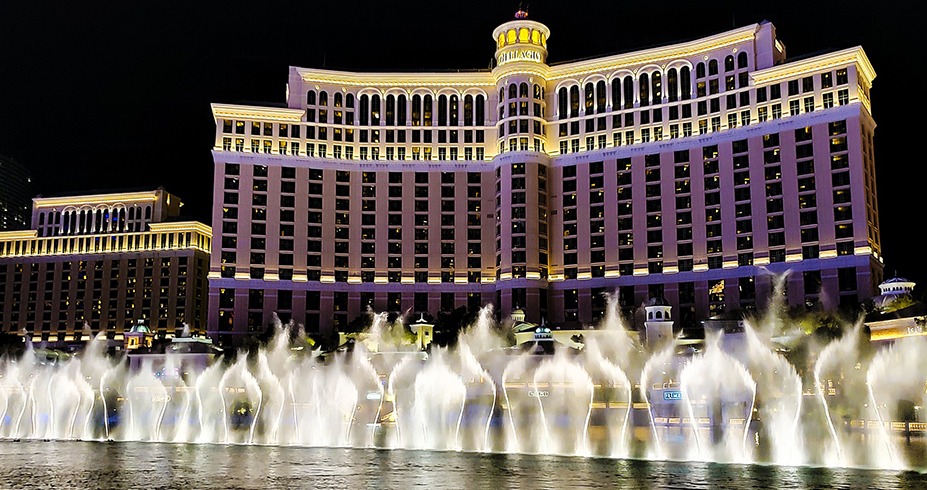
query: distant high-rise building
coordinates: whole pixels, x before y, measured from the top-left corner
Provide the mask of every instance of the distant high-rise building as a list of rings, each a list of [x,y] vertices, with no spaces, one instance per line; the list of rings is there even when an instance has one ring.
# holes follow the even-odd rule
[[[206,323],[207,276],[211,235],[210,227],[198,222],[181,220],[180,199],[160,189],[152,191],[41,198],[34,198],[31,230],[0,232],[0,332],[27,334],[35,342],[65,343],[86,340],[85,325],[95,334],[104,331],[109,339],[119,341],[140,322],[155,335],[168,338],[181,333],[186,323],[191,334],[204,334]]]
[[[570,325],[593,322],[606,308],[605,292],[616,292],[627,312],[653,297],[665,298],[683,328],[726,310],[755,307],[771,294],[774,273],[791,271],[786,290],[788,306],[856,304],[872,295],[882,276],[869,90],[876,74],[860,46],[789,60],[772,24],[764,22],[690,41],[574,62],[547,65],[549,28],[520,14],[492,31],[496,63],[490,71],[368,73],[290,67],[286,108],[212,104],[216,124],[213,223],[215,233],[210,274],[210,333],[229,339],[265,329],[274,314],[322,331],[343,327],[367,310],[432,312],[493,303],[502,313],[523,307],[528,322]]]
[[[21,165],[11,158],[0,154],[0,231],[27,229],[30,224],[29,220],[31,212],[31,199],[33,195],[33,188],[31,178],[28,171]]]

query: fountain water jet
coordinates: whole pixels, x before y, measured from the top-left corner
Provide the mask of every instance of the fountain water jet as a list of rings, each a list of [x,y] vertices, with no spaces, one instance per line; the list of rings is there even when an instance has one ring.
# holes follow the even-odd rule
[[[456,346],[416,351],[404,326],[376,314],[370,330],[351,347],[322,355],[308,350],[303,332],[278,322],[275,337],[265,346],[193,370],[170,350],[155,362],[105,354],[105,337],[97,335],[78,356],[54,358],[28,344],[22,357],[0,359],[0,438],[91,439],[357,447],[382,447],[438,450],[491,451],[792,464],[833,464],[915,468],[924,459],[917,411],[924,403],[927,341],[912,338],[874,354],[861,340],[859,327],[817,351],[813,337],[781,337],[787,325],[749,325],[708,341],[703,350],[691,340],[679,341],[658,352],[648,353],[620,321],[616,299],[611,298],[600,326],[561,344],[554,329],[542,329],[530,343],[509,348],[487,308],[459,336]],[[782,354],[783,343],[797,339],[810,346],[807,367]],[[805,390],[799,373],[809,372]],[[816,403],[803,403],[803,396],[814,396]],[[823,439],[823,449],[810,443]]]

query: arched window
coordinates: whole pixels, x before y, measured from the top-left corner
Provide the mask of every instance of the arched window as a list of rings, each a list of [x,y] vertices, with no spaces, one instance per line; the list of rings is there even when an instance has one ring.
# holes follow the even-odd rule
[[[558,92],[558,118],[562,120],[567,118],[567,109],[568,105],[567,96],[567,90],[565,87],[561,87]]]
[[[675,102],[678,98],[678,77],[676,68],[672,68],[667,71],[668,81],[667,94],[669,102]]]
[[[343,97],[341,93],[340,92],[336,92],[334,96],[334,107],[343,107]]]
[[[653,104],[658,104],[662,103],[662,81],[660,72],[653,72],[651,75],[651,82],[652,100]]]
[[[313,90],[311,90],[307,92],[307,105],[315,105],[316,103],[316,92]]]
[[[152,209],[151,206],[146,206],[145,209],[145,222],[150,221],[152,213]]]
[[[599,80],[596,85],[596,109],[598,113],[605,112],[606,108],[606,102],[607,98],[606,91],[606,82],[603,80]]]
[[[533,88],[534,88],[534,98],[537,99],[542,99],[542,93],[541,89],[539,85],[535,84]]]
[[[731,71],[733,71],[735,68],[734,58],[733,55],[727,55],[724,62],[726,72]]]
[[[717,75],[718,73],[718,61],[715,59],[713,59],[709,61],[708,69],[709,73],[710,76]]]
[[[620,109],[621,105],[621,83],[620,78],[617,77],[612,80],[612,109],[616,110]]]
[[[369,96],[365,94],[360,96],[359,109],[359,124],[365,126],[369,124]]]
[[[633,79],[631,75],[629,75],[624,78],[624,105],[625,109],[629,109],[633,108],[634,101],[634,97],[633,95],[634,91],[633,86]]]
[[[43,226],[45,223],[45,216],[44,212],[40,212],[39,214],[39,218],[38,222],[39,226]]]
[[[391,94],[386,97],[385,107],[386,125],[390,126],[394,125],[395,121],[395,96]]]
[[[529,96],[528,89],[528,84],[524,82],[522,82],[519,87],[519,96],[527,98]]]
[[[539,31],[535,30],[531,30],[531,42],[534,44],[540,44],[540,35]]]
[[[397,107],[397,119],[398,125],[402,126],[406,125],[407,104],[407,100],[405,94],[401,94],[398,96]]]
[[[684,66],[680,70],[680,78],[681,96],[683,100],[687,100],[691,98],[691,82],[690,71],[689,67]]]
[[[469,94],[464,97],[464,126],[473,126],[473,96]]]
[[[647,313],[648,319],[648,320],[652,320],[653,318],[653,313],[652,311]]]
[[[521,43],[525,43],[529,42],[530,37],[530,33],[529,29],[525,28],[521,28],[519,31],[519,42]]]
[[[380,109],[381,111],[380,102],[380,96],[376,94],[371,97],[371,124],[374,126],[380,126]]]
[[[592,83],[586,83],[584,91],[584,114],[590,114],[594,113],[594,88]]]
[[[748,66],[748,56],[746,52],[743,51],[738,54],[738,68],[747,68]]]
[[[505,88],[503,87],[504,88],[500,88],[499,97],[499,102],[500,104],[504,102],[505,96]]]
[[[505,39],[504,34],[500,34],[498,38],[497,44],[499,49],[505,45]]]
[[[346,108],[354,108],[354,96],[352,93],[348,93],[345,97],[345,104]]]
[[[431,95],[425,95],[423,102],[423,126],[432,126],[433,118],[432,120],[433,108],[433,100]]]
[[[570,117],[577,117],[579,114],[579,89],[577,85],[575,85],[570,88]]]
[[[438,118],[437,125],[442,126],[447,125],[448,103],[447,96],[442,94],[438,98]]]
[[[475,124],[478,126],[483,126],[485,123],[485,97],[481,94],[476,97]]]
[[[421,126],[421,107],[422,103],[420,95],[417,94],[412,96],[412,126]]]
[[[319,96],[319,105],[322,106],[327,106],[328,104],[328,96],[326,91],[320,91]]]
[[[639,104],[641,107],[649,105],[649,95],[650,91],[649,82],[649,78],[646,73],[642,73],[639,77]]]
[[[513,99],[517,97],[517,87],[514,83],[509,86],[509,99]]]
[[[656,314],[656,318],[658,319],[662,319],[662,315],[663,316],[661,311],[657,311]]]
[[[459,99],[457,95],[453,95],[450,97],[449,116],[449,125],[454,126],[458,126],[459,114]]]
[[[703,62],[699,62],[696,66],[696,79],[704,78],[706,75],[705,69],[705,65]]]

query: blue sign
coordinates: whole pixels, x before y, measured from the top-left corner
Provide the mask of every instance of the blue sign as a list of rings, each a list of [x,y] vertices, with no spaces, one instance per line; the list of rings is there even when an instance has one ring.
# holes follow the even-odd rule
[[[682,400],[682,393],[679,391],[664,391],[663,394],[663,399],[666,400]]]

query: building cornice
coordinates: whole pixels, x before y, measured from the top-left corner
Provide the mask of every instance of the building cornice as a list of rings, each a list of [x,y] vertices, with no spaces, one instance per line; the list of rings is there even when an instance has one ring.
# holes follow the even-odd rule
[[[727,47],[753,41],[761,25],[754,24],[692,41],[575,62],[570,62],[554,66],[520,63],[491,71],[456,73],[429,72],[411,73],[386,72],[382,73],[365,73],[291,67],[304,82],[334,85],[389,88],[394,87],[483,87],[494,86],[500,78],[522,74],[537,76],[550,81],[581,77],[589,74],[629,69],[649,64],[660,64],[701,54]],[[852,62],[857,65],[864,78],[870,85],[876,74],[862,47],[856,47],[781,65],[751,73],[755,83],[761,83]],[[248,108],[244,106],[226,106],[230,108],[249,109],[258,112],[264,108]],[[213,104],[215,114],[217,104]]]
[[[172,222],[150,223],[149,227],[151,231],[159,233],[171,232],[196,231],[210,237],[212,236],[212,231],[211,227],[201,222],[195,221],[181,221],[177,222]]]
[[[260,119],[279,121],[287,121],[298,122],[302,120],[305,110],[300,109],[265,107],[227,104],[211,103],[214,119],[225,118],[237,118]]]
[[[47,198],[33,198],[33,204],[37,208],[91,205],[118,203],[156,201],[159,197],[159,191],[148,191],[146,192],[116,193],[110,194],[96,194],[80,196],[59,197]]]
[[[733,46],[746,42],[752,42],[759,27],[759,23],[715,35],[687,42],[626,53],[587,60],[562,64],[550,68],[550,80],[579,77],[592,73],[615,70],[654,63],[658,64],[707,52],[729,46]]]
[[[15,230],[11,231],[0,231],[0,241],[11,240],[16,240],[36,238],[38,234],[37,230]]]
[[[842,66],[853,63],[857,66],[857,71],[870,87],[876,74],[866,54],[861,46],[846,49],[792,62],[787,62],[767,69],[755,71],[750,74],[755,85],[765,84],[774,81]]]
[[[394,87],[486,87],[495,85],[492,73],[488,71],[482,72],[447,73],[435,72],[408,73],[385,72],[381,73],[364,73],[291,67],[305,83],[317,83],[333,85],[389,88]]]

